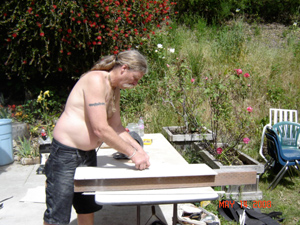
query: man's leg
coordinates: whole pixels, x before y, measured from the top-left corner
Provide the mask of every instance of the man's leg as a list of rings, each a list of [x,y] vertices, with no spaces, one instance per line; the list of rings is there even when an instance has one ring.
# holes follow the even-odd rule
[[[77,214],[78,225],[94,225],[94,213],[90,213],[88,214]]]

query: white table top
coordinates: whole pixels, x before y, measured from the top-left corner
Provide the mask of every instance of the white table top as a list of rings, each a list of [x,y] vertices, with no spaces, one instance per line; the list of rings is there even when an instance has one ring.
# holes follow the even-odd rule
[[[201,187],[197,188],[189,188],[167,189],[146,190],[124,191],[110,191],[96,192],[95,199],[96,203],[102,205],[136,205],[159,204],[170,204],[177,203],[196,202],[208,200],[214,200],[218,198],[218,194],[210,187]]]

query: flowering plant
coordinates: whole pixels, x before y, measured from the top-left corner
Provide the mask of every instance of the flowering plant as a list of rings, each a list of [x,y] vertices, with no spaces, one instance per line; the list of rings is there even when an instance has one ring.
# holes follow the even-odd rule
[[[240,149],[250,142],[249,136],[253,127],[254,122],[251,116],[253,109],[252,107],[247,105],[247,97],[251,95],[252,90],[250,73],[243,73],[242,69],[236,69],[234,70],[227,70],[223,73],[216,75],[208,72],[204,78],[204,87],[203,92],[210,106],[210,125],[213,132],[213,142],[204,141],[204,145],[207,150],[223,162],[227,164],[235,163],[238,164],[240,163],[236,156],[237,155],[236,148]],[[235,158],[233,161],[229,159],[229,155]]]
[[[177,59],[177,61],[169,66],[170,71],[177,75],[170,77],[166,76],[165,89],[163,101],[171,105],[175,112],[179,115],[184,124],[184,133],[198,132],[202,134],[204,125],[211,129],[213,140],[205,140],[200,144],[207,150],[217,158],[227,164],[231,164],[233,160],[229,156],[235,157],[237,148],[242,148],[251,141],[250,138],[254,122],[251,116],[253,109],[248,103],[247,97],[251,94],[252,87],[251,84],[251,77],[249,73],[243,73],[242,69],[230,70],[226,70],[222,73],[215,74],[209,71],[197,77],[192,77],[192,73],[185,61]],[[206,123],[210,120],[210,124]],[[207,110],[207,103],[209,107]]]
[[[77,71],[78,75],[90,68],[93,63],[102,55],[111,54],[116,54],[120,51],[130,49],[134,46],[141,45],[148,40],[163,23],[168,24],[168,20],[173,13],[172,8],[176,3],[165,0],[148,1],[144,0],[139,1],[119,0],[63,1],[20,1],[15,0],[11,1],[6,1],[1,4],[2,8],[0,14],[1,21],[0,26],[2,31],[0,35],[2,42],[0,49],[4,54],[1,58],[2,62],[1,65],[7,76],[18,75],[23,77],[24,81],[28,78],[29,74],[36,73],[46,75],[53,73],[73,73]]]
[[[21,105],[9,105],[6,107],[0,105],[0,118],[8,118],[13,120],[14,121],[21,121],[27,118],[27,115],[23,113],[23,106]]]

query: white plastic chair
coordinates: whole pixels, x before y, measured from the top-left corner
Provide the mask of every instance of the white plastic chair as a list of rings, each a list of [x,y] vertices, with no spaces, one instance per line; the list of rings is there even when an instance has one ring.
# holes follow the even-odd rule
[[[267,160],[263,154],[263,146],[266,128],[268,127],[270,128],[275,124],[284,121],[286,121],[298,123],[298,115],[297,110],[280,109],[270,108],[269,113],[269,122],[268,124],[264,126],[262,134],[261,143],[259,153],[263,159],[267,162]]]

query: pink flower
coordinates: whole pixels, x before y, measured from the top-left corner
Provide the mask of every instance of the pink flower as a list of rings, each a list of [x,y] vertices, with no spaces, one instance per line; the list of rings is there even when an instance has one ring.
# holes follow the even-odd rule
[[[170,66],[168,63],[167,65],[168,69]]]
[[[250,76],[250,74],[249,73],[245,73],[244,76],[245,78],[249,78]]]
[[[217,154],[221,154],[223,151],[224,150],[220,147],[216,149],[217,153]]]
[[[237,71],[237,75],[238,75],[242,74],[242,70],[240,69],[235,69],[236,73]]]
[[[253,110],[252,107],[248,106],[250,107],[247,107],[247,111],[250,112],[254,111]]]
[[[250,141],[250,139],[248,138],[243,138],[243,142],[246,144],[248,144]]]
[[[191,81],[193,84],[195,82],[195,78],[192,78]]]

